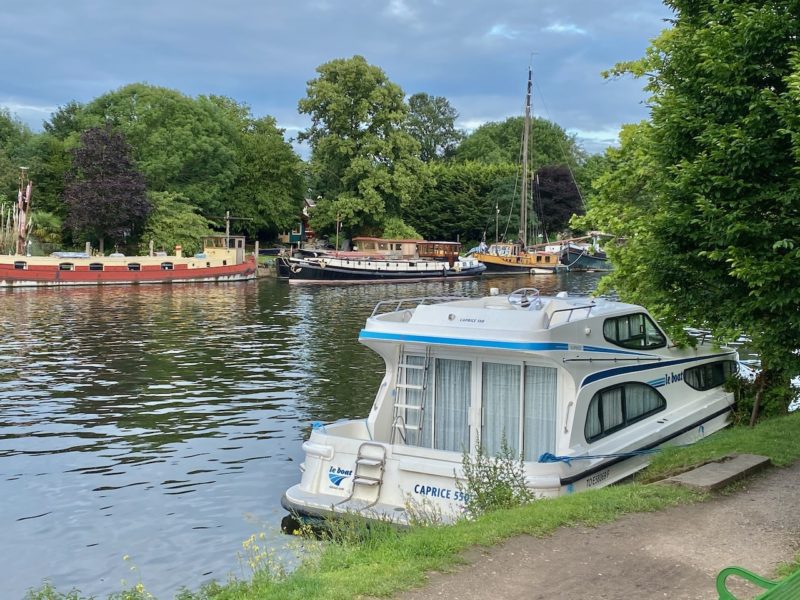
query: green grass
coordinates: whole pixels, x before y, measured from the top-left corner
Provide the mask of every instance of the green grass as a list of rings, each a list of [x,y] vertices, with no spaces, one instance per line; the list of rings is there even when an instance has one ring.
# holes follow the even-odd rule
[[[523,507],[489,513],[471,522],[463,521],[451,526],[423,527],[402,531],[379,525],[371,529],[368,536],[353,535],[350,542],[323,544],[318,552],[312,551],[308,560],[287,576],[276,576],[272,565],[257,571],[250,581],[236,581],[210,585],[193,592],[186,591],[178,597],[182,600],[292,600],[347,600],[358,597],[387,597],[409,588],[423,584],[426,572],[451,570],[463,562],[462,553],[473,546],[490,546],[517,535],[545,536],[559,527],[582,525],[593,526],[614,520],[627,513],[654,511],[679,504],[703,500],[707,496],[681,488],[670,486],[650,486],[643,483],[670,475],[734,452],[766,455],[778,466],[787,466],[800,458],[800,445],[797,441],[800,430],[800,413],[765,421],[753,429],[740,427],[720,432],[693,446],[668,450],[658,455],[651,466],[633,483],[592,490],[552,500],[542,500]],[[80,600],[79,596],[41,595],[30,598],[49,600]],[[781,572],[788,572],[798,567],[799,556]],[[138,595],[125,597],[138,600]]]

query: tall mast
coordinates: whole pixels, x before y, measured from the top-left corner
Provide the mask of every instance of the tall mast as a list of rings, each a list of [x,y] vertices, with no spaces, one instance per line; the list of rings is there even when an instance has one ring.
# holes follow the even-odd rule
[[[525,112],[522,146],[522,175],[521,190],[520,213],[520,224],[519,237],[524,247],[527,247],[527,219],[528,197],[528,157],[529,135],[531,118],[532,69],[529,65]]]

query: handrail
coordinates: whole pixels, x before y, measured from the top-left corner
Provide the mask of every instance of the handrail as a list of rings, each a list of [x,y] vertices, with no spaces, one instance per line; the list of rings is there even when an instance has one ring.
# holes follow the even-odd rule
[[[561,312],[568,312],[570,313],[566,321],[568,324],[571,321],[572,313],[577,310],[584,310],[588,309],[591,314],[591,309],[597,306],[593,301],[591,304],[584,305],[571,307],[554,310],[550,315],[545,317],[545,321],[544,328],[549,329],[551,323],[554,315]]]
[[[407,310],[414,309],[423,304],[432,304],[467,299],[462,296],[426,296],[428,297],[405,298],[394,300],[382,300],[377,303],[372,312],[371,317],[381,314],[387,314],[393,312],[399,312],[403,310]],[[379,310],[391,305],[395,305],[392,310]]]

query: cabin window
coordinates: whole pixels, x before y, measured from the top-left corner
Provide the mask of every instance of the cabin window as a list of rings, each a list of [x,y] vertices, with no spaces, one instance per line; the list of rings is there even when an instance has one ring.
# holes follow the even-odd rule
[[[536,461],[542,453],[555,451],[556,386],[557,378],[555,368],[526,365],[502,364],[484,362],[482,368],[482,390],[481,443],[488,455],[495,455],[501,450],[503,437],[513,453],[527,461]]]
[[[90,263],[89,268],[90,271],[103,271],[105,266],[101,263],[94,262],[96,263]]]
[[[603,333],[606,340],[618,346],[634,349],[652,349],[664,347],[666,343],[666,339],[652,320],[646,315],[642,313],[637,313],[606,319],[603,325]]]
[[[723,385],[728,378],[735,374],[738,370],[735,361],[725,360],[706,364],[684,370],[683,377],[684,382],[695,390],[704,391]]]
[[[27,263],[24,261],[15,261],[14,264],[14,269],[20,270],[24,270],[27,269]]]
[[[471,394],[471,361],[437,358],[430,361],[429,366],[425,368],[425,357],[421,355],[405,355],[403,362],[413,368],[403,368],[402,382],[413,387],[400,388],[404,391],[398,398],[398,402],[410,406],[423,406],[425,410],[405,408],[406,444],[457,452],[469,451],[469,438],[468,417]]]
[[[74,264],[72,263],[60,263],[59,266],[59,270],[64,271],[70,271],[74,270]]]
[[[162,262],[161,265],[161,269],[164,270],[173,270],[175,265],[171,262]]]
[[[643,419],[666,408],[666,400],[653,388],[645,384],[632,382],[604,389],[596,393],[590,401],[585,428],[585,435],[587,442],[593,442]]]
[[[140,271],[142,266],[138,263],[130,263],[127,265],[129,271]]]

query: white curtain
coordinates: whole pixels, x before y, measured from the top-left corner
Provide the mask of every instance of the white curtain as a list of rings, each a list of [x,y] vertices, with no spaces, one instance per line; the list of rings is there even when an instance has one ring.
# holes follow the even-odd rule
[[[654,411],[660,407],[661,399],[657,392],[645,385],[640,385],[628,384],[625,389],[626,420],[630,422],[641,416]]]
[[[520,366],[484,362],[482,370],[482,413],[481,444],[489,455],[496,455],[501,448],[501,443],[504,435],[510,449],[516,457],[520,454],[519,433],[520,403],[520,381],[521,377]]]
[[[599,395],[595,395],[592,400],[589,407],[585,429],[585,435],[587,440],[591,440],[597,436],[602,432],[600,417],[600,404],[601,398]]]
[[[623,388],[620,387],[602,392],[602,409],[603,431],[607,432],[623,423],[624,416],[623,413]]]
[[[557,388],[556,379],[557,369],[549,367],[526,366],[524,384],[524,449],[523,458],[527,461],[535,461],[545,452],[555,453]]]
[[[433,447],[437,449],[461,452],[469,449],[468,411],[470,403],[471,387],[471,361],[444,359],[435,359],[435,386],[433,420]],[[430,440],[423,435],[423,445],[430,445]],[[430,420],[427,415],[425,422]]]

